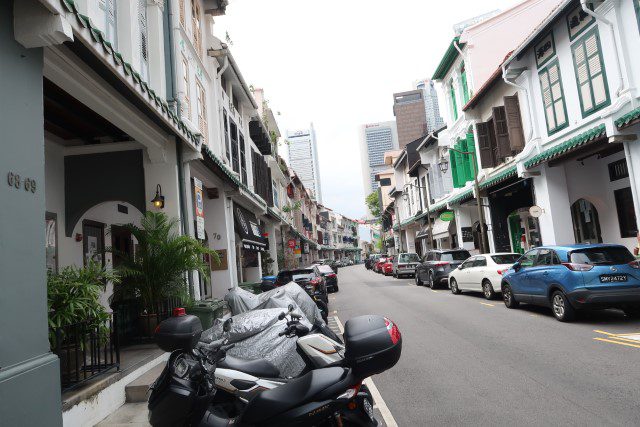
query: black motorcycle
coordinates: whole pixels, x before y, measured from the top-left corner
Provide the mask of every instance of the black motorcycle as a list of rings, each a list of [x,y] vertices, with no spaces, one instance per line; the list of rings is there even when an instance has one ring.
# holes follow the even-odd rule
[[[400,331],[394,323],[381,316],[362,316],[349,320],[345,326],[345,366],[313,370],[278,387],[261,392],[247,402],[236,401],[234,406],[215,405],[215,366],[233,345],[222,346],[215,355],[207,355],[196,347],[202,332],[202,327],[199,318],[180,312],[175,316],[162,322],[156,332],[157,343],[164,350],[172,353],[160,376],[152,386],[152,391],[148,401],[149,419],[152,426],[200,426],[204,427],[255,426],[378,426],[373,413],[373,401],[366,387],[361,386],[363,379],[391,368],[400,358],[402,343]]]

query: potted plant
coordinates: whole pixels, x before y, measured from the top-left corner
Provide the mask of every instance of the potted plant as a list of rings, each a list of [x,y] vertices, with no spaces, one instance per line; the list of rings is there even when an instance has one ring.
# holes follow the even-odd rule
[[[111,250],[121,257],[121,265],[116,269],[123,279],[120,285],[114,287],[114,295],[117,299],[119,295],[135,295],[141,301],[141,311],[139,319],[140,330],[144,336],[150,336],[157,325],[162,314],[162,304],[170,299],[177,299],[179,303],[186,303],[189,299],[187,276],[190,271],[196,271],[208,282],[210,267],[203,259],[207,254],[212,262],[219,262],[218,253],[206,247],[198,240],[178,233],[178,219],[170,219],[166,214],[159,212],[147,212],[141,221],[141,225],[127,224],[123,226],[137,242],[134,253],[128,254]]]
[[[106,342],[109,333],[106,323],[109,317],[106,308],[101,304],[99,297],[104,290],[106,282],[119,283],[119,277],[115,272],[107,270],[96,262],[90,261],[86,267],[79,268],[74,266],[65,267],[58,273],[47,272],[47,290],[49,334],[50,346],[60,357],[62,372],[74,372],[78,365],[78,360],[74,361],[73,366],[69,366],[71,362],[67,359],[67,354],[76,354],[77,348],[83,349],[85,345],[85,340],[83,336],[97,331],[97,339],[101,342]],[[77,335],[72,337],[71,333]]]

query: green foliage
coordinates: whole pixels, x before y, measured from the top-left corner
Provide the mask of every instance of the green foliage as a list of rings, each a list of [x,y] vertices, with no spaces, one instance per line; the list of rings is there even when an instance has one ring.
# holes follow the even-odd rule
[[[148,211],[144,216],[139,227],[133,224],[123,225],[137,242],[135,255],[111,250],[122,258],[122,263],[117,270],[124,280],[119,286],[114,287],[114,296],[118,299],[125,297],[140,297],[147,313],[153,313],[159,303],[169,298],[176,297],[187,303],[189,298],[187,288],[187,273],[195,270],[208,282],[210,269],[208,264],[202,259],[207,253],[213,262],[219,263],[218,253],[206,247],[199,241],[189,236],[180,235],[177,230],[178,219],[169,219],[164,213]]]
[[[47,293],[49,334],[50,344],[52,348],[56,345],[56,337],[55,330],[82,322],[87,322],[87,328],[98,329],[101,340],[106,339],[107,335],[105,322],[109,317],[105,308],[99,301],[100,294],[104,291],[106,282],[119,283],[120,279],[115,272],[107,270],[97,263],[92,261],[85,267],[81,268],[73,266],[63,268],[61,272],[55,274],[49,271],[47,275]]]
[[[378,192],[374,191],[365,198],[365,202],[369,211],[373,217],[378,218],[382,215],[379,197]]]
[[[301,206],[301,201],[297,201],[291,204],[287,204],[284,206],[283,206],[281,210],[286,213],[288,213],[300,210]]]

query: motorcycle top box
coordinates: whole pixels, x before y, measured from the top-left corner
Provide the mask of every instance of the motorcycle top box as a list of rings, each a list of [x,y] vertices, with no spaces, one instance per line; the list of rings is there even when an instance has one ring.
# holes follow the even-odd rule
[[[345,354],[345,361],[353,370],[354,375],[363,379],[382,372],[394,366],[400,358],[402,347],[402,340],[400,331],[395,323],[385,317],[376,315],[367,315],[353,318],[347,321],[344,330]]]
[[[203,330],[201,322],[199,318],[193,315],[186,315],[184,309],[178,308],[174,310],[173,316],[161,322],[156,329],[154,335],[157,343],[160,348],[167,352],[172,352],[176,350],[182,350],[188,352],[194,349],[199,340]]]

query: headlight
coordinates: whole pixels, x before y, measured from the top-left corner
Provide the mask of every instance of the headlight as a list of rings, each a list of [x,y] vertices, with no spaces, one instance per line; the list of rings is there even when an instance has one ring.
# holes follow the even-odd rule
[[[185,378],[188,374],[190,369],[189,365],[186,361],[183,356],[180,356],[174,361],[173,366],[173,373],[177,376],[181,378]]]

